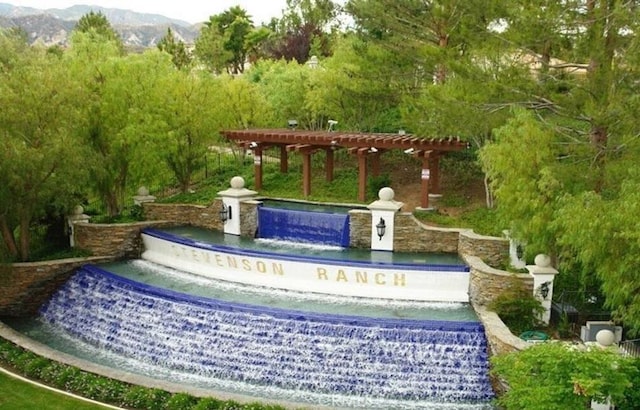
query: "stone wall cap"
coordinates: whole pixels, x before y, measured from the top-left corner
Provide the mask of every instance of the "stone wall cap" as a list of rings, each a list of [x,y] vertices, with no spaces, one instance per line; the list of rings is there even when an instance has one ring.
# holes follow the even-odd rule
[[[236,198],[246,198],[256,196],[258,192],[244,188],[230,188],[223,191],[218,192],[219,197]]]

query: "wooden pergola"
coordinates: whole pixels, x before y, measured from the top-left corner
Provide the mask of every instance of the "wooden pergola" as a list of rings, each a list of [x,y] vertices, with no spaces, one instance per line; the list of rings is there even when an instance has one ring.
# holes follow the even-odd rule
[[[309,131],[285,129],[255,129],[251,130],[227,130],[220,132],[224,137],[244,148],[254,152],[255,190],[262,189],[262,151],[276,146],[280,151],[280,171],[284,173],[288,172],[288,152],[297,152],[302,155],[303,165],[303,194],[308,197],[311,192],[311,157],[315,152],[322,151],[326,152],[325,167],[326,181],[332,181],[334,170],[334,150],[345,149],[351,154],[357,157],[359,176],[358,200],[362,202],[366,201],[367,163],[371,160],[371,172],[375,177],[380,171],[380,155],[387,150],[399,149],[422,160],[421,181],[421,208],[429,208],[429,191],[435,194],[440,193],[440,183],[439,160],[446,152],[465,150],[468,144],[455,137],[436,139],[429,139],[417,137],[410,134],[358,133],[331,131]]]

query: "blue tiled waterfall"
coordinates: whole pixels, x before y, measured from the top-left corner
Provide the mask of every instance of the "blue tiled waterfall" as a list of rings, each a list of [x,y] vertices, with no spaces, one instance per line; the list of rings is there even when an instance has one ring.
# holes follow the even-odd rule
[[[214,378],[236,380],[257,385],[271,385],[294,390],[407,400],[430,400],[446,403],[486,402],[494,396],[489,381],[486,339],[481,323],[385,319],[311,313],[233,303],[183,294],[138,283],[89,265],[77,272],[41,309],[41,315],[48,322],[95,346],[151,364]]]
[[[258,237],[268,239],[275,239],[296,242],[310,243],[345,247],[349,247],[349,214],[343,214],[272,208],[263,206],[258,208]]]

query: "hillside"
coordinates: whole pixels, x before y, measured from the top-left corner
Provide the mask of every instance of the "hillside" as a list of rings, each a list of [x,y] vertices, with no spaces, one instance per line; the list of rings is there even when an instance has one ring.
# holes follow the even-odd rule
[[[5,3],[0,3],[0,28],[21,28],[26,32],[30,43],[38,43],[48,46],[59,45],[64,46],[68,44],[70,34],[80,18],[91,11],[100,12],[106,16],[114,29],[121,35],[125,46],[132,48],[141,48],[154,47],[167,31],[170,26],[177,39],[187,44],[192,44],[199,33],[199,26],[190,24],[184,21],[169,18],[161,15],[135,12],[129,10],[105,8],[95,6],[77,5],[64,9],[48,9],[44,10],[25,7],[18,7]]]

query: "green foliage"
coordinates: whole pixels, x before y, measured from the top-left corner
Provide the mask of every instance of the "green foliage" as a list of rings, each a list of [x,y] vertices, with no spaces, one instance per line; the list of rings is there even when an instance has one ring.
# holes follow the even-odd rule
[[[590,349],[580,349],[562,343],[549,342],[535,344],[522,351],[492,357],[492,373],[506,382],[509,387],[508,391],[498,399],[498,404],[506,410],[516,409],[539,410],[558,410],[588,408],[591,400],[605,402],[609,396],[613,403],[623,402],[624,395],[636,391],[631,382],[638,379],[638,369],[631,359],[622,356],[613,350],[596,348]]]
[[[231,74],[238,74],[243,72],[248,50],[248,46],[245,40],[254,29],[254,25],[246,11],[239,6],[234,6],[219,14],[211,16],[202,28],[200,35],[196,41],[196,53],[202,62],[209,66],[215,72],[220,73],[225,71]]]
[[[79,19],[74,29],[74,32],[84,33],[90,36],[92,41],[101,42],[113,42],[121,52],[125,48],[120,37],[110,24],[106,16],[101,12],[96,12],[90,11]]]
[[[476,233],[489,236],[502,237],[504,228],[500,224],[495,210],[482,207],[467,210],[459,215],[453,216],[444,214],[440,212],[415,212],[416,219],[439,226],[462,228],[468,228],[473,229]]]
[[[158,42],[157,46],[159,50],[168,53],[171,57],[174,66],[180,70],[188,68],[191,63],[191,57],[186,48],[184,42],[176,39],[170,27],[168,27],[166,35]]]
[[[553,221],[553,211],[558,207],[557,202],[563,186],[558,179],[562,172],[556,165],[555,159],[557,154],[552,143],[553,133],[534,119],[533,115],[519,109],[508,123],[495,131],[495,141],[484,146],[480,151],[480,160],[490,181],[497,201],[503,226],[507,226],[514,238],[527,238],[528,247],[543,250],[547,253],[554,253],[556,233],[549,221]]]
[[[8,365],[15,371],[58,388],[69,391],[84,397],[133,409],[148,410],[185,410],[189,409],[200,410],[224,409],[229,410],[283,410],[282,406],[257,403],[242,404],[232,400],[222,400],[212,397],[200,398],[184,393],[170,393],[160,389],[131,385],[127,383],[82,371],[77,368],[63,364],[41,357],[18,346],[0,337],[0,365]],[[22,403],[25,407],[33,404],[34,397],[25,397]],[[0,405],[2,405],[4,397],[0,396]]]
[[[389,174],[382,174],[378,176],[370,176],[368,182],[368,196],[371,198],[377,198],[379,190],[384,187],[389,187],[391,184],[391,178]]]
[[[0,115],[0,226],[3,239],[3,244],[11,257],[25,261],[29,259],[32,228],[34,222],[46,216],[49,209],[64,211],[70,209],[87,178],[87,171],[82,157],[86,150],[78,136],[84,123],[82,115],[82,95],[81,84],[73,76],[66,61],[41,49],[29,48],[18,54],[11,55],[21,49],[21,39],[2,37],[0,41],[12,43],[5,50],[6,65],[0,69]]]
[[[163,410],[165,402],[169,399],[170,395],[169,393],[158,389],[151,389],[134,385],[124,396],[123,403],[126,406],[134,408],[152,410]]]
[[[198,403],[198,399],[195,397],[185,393],[176,393],[171,396],[166,402],[165,407],[166,409],[177,410],[190,410]]]
[[[514,278],[510,278],[507,288],[490,303],[489,308],[496,312],[513,333],[518,334],[528,330],[532,330],[538,327],[540,323],[539,318],[544,311],[539,300],[534,297],[528,289],[526,289],[520,280]]]

